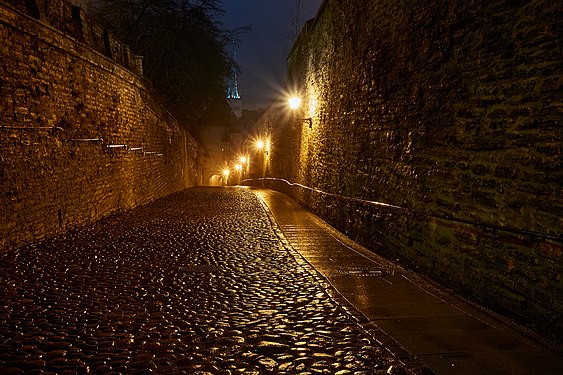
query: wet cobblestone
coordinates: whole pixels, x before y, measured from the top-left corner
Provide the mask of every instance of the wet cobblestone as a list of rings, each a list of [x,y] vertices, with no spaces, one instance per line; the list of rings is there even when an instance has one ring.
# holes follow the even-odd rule
[[[382,347],[343,309],[332,299],[310,271],[299,262],[277,237],[266,213],[253,193],[245,189],[215,189],[197,188],[178,193],[146,206],[110,217],[95,224],[38,244],[0,255],[0,374],[112,374],[121,373],[144,374],[259,374],[263,373],[336,374],[399,374],[412,372]]]

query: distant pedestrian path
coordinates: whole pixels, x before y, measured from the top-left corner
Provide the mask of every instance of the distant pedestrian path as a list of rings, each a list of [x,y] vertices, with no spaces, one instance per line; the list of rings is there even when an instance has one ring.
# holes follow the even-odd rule
[[[395,356],[343,306],[328,295],[331,291],[314,270],[278,236],[277,229],[253,192],[242,188],[193,188],[136,209],[109,217],[97,223],[38,244],[0,255],[0,374],[46,373],[231,374],[287,373],[376,374],[431,373],[407,355]]]

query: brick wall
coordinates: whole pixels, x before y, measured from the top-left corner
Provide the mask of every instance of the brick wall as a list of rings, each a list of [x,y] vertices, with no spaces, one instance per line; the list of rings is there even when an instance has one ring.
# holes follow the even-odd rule
[[[326,0],[316,20],[307,25],[289,56],[289,83],[304,101],[296,114],[273,105],[257,128],[273,143],[265,175],[299,183],[333,195],[329,195],[271,180],[270,185],[291,192],[299,201],[360,242],[446,284],[483,303],[528,322],[556,336],[563,337],[562,223],[563,203],[561,193],[561,117],[563,106],[562,12],[558,3],[546,0],[518,1],[394,1]],[[385,208],[360,201],[378,201],[407,209]],[[312,128],[299,119],[312,117]]]
[[[81,10],[63,1],[41,2],[1,1],[0,6],[0,193],[0,249],[14,248],[95,220],[117,211],[137,206],[200,182],[199,147],[195,140],[166,113],[152,102],[139,75],[141,67],[126,46],[106,35],[104,45],[104,32],[89,21]],[[23,6],[30,3],[35,4],[37,9]]]

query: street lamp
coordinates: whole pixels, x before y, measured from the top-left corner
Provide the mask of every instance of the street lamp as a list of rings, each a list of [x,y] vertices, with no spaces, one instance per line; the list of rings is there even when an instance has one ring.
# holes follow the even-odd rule
[[[289,105],[289,107],[293,110],[295,111],[296,110],[300,107],[301,103],[301,99],[297,97],[292,97],[288,99]],[[312,128],[312,118],[310,117],[306,118],[298,118],[298,120],[305,122],[307,122],[309,124],[309,128]]]
[[[242,164],[238,163],[234,165],[234,168],[237,173],[237,176],[238,184],[240,184],[242,180],[243,171],[243,167]]]
[[[301,103],[301,99],[297,97],[292,97],[287,101],[289,101],[289,105],[292,110],[294,110],[298,109]]]
[[[223,170],[223,174],[225,178],[225,185],[228,185],[228,180],[229,174],[230,172],[228,168],[226,168]]]
[[[241,174],[245,177],[253,178],[254,170],[251,174],[251,164],[256,164],[258,160],[259,155],[263,165],[263,151],[267,146],[265,141],[257,136],[247,136],[242,145],[241,150],[241,154],[237,156],[238,160],[241,164],[242,168]]]
[[[246,176],[249,172],[249,170],[250,158],[246,155],[241,155],[235,168],[240,171],[240,178],[241,180],[246,177]]]

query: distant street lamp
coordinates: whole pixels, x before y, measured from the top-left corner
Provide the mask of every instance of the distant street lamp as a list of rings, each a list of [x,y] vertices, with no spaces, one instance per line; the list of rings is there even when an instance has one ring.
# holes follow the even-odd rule
[[[257,149],[262,150],[264,147],[264,142],[262,140],[258,140],[255,145]]]
[[[294,110],[294,111],[298,109],[300,107],[301,103],[301,99],[297,97],[292,97],[288,99],[290,109]],[[298,118],[298,120],[305,122],[307,122],[309,124],[309,128],[312,128],[312,118],[310,117],[306,118]]]
[[[237,163],[237,166],[240,166],[240,180],[242,181],[246,176],[249,172],[250,157],[249,159],[249,157],[245,155],[241,155],[239,158],[239,163]],[[238,171],[238,167],[236,167],[237,169]]]
[[[269,161],[269,156],[271,144],[270,140],[266,138],[260,138],[257,136],[248,136],[244,141],[241,148],[242,149],[242,153],[238,155],[232,165],[235,171],[237,171],[241,181],[248,179],[246,178],[253,179],[258,176],[264,177],[266,172],[267,158]]]
[[[234,165],[234,168],[237,173],[236,179],[237,177],[237,182],[239,185],[242,180],[243,172],[243,168],[242,164],[238,163]]]
[[[297,97],[292,97],[290,98],[289,99],[289,105],[292,110],[294,110],[298,109],[301,103],[301,99]]]
[[[228,185],[228,180],[229,174],[230,172],[228,168],[226,168],[223,170],[223,174],[225,179],[225,185]]]

